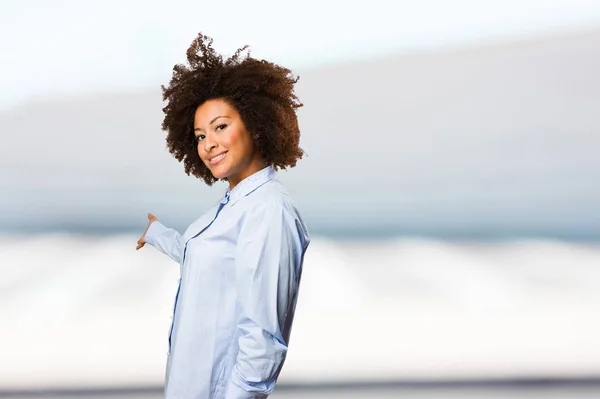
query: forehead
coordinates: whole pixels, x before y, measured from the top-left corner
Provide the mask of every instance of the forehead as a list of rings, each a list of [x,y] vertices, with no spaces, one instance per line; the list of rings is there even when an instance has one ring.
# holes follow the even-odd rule
[[[208,125],[215,117],[222,116],[227,116],[231,118],[236,117],[238,114],[236,109],[223,99],[211,99],[198,106],[195,112],[194,119],[194,125],[199,126]]]

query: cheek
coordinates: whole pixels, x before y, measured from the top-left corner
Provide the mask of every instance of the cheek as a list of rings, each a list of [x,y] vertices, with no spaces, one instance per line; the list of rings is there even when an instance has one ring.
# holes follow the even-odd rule
[[[203,148],[200,147],[202,146],[197,144],[196,147],[196,151],[203,162],[205,158],[205,152]]]
[[[239,133],[235,130],[230,130],[227,135],[223,135],[221,141],[220,140],[221,145],[228,149],[234,149],[239,146],[240,142],[240,137]]]

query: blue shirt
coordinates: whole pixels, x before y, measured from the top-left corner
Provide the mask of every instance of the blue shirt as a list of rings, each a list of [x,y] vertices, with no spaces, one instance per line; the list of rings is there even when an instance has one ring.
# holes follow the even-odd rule
[[[273,166],[268,166],[243,180],[231,190],[227,188],[222,200],[189,226],[183,235],[157,221],[153,222],[147,230],[145,241],[180,264],[180,277],[169,336],[169,349],[165,377],[165,399],[265,398],[271,393],[286,357],[305,252],[310,242],[308,231],[292,198],[277,177]]]

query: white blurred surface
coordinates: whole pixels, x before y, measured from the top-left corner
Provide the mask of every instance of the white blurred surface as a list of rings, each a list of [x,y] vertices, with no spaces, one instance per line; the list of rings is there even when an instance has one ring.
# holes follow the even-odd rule
[[[600,374],[600,319],[600,246],[548,241],[531,241],[496,243],[457,243],[420,239],[400,239],[377,242],[327,240],[316,236],[307,252],[297,311],[288,357],[280,381],[298,383],[439,379],[584,376]],[[87,386],[155,386],[163,383],[168,328],[179,272],[177,264],[148,245],[136,253],[137,237],[125,235],[93,238],[62,235],[27,237],[3,237],[0,242],[0,312],[4,321],[0,333],[0,388]]]

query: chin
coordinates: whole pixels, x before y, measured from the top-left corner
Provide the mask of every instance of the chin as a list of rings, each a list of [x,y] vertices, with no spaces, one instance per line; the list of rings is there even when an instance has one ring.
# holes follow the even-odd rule
[[[225,175],[221,173],[213,172],[211,170],[211,174],[212,174],[214,178],[218,179],[222,179],[227,176],[225,176]]]
[[[218,179],[222,179],[227,177],[228,175],[227,170],[223,168],[218,168],[211,170],[212,175],[216,178]]]

